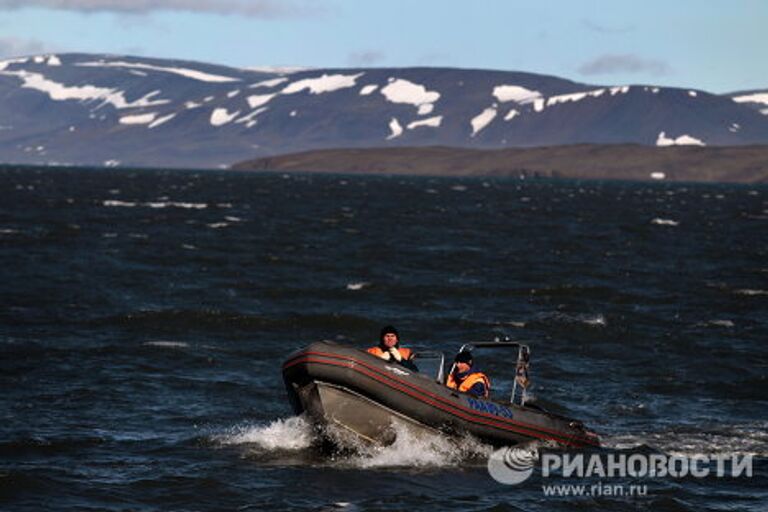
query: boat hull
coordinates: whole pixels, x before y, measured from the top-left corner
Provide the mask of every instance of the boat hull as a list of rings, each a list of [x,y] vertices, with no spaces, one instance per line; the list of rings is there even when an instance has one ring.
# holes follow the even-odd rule
[[[361,350],[328,342],[317,342],[291,355],[283,366],[283,376],[291,403],[297,414],[306,413],[312,421],[321,426],[334,425],[367,441],[385,444],[391,443],[398,424],[418,432],[439,432],[451,435],[470,434],[493,445],[512,445],[533,441],[545,441],[568,447],[600,446],[598,438],[586,430],[580,422],[540,410],[476,397],[450,389],[427,376],[377,358]]]

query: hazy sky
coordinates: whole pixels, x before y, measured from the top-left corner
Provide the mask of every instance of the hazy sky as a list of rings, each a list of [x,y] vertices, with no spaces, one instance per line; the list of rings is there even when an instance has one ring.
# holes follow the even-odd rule
[[[555,75],[592,84],[652,84],[698,88],[714,92],[768,88],[768,0],[668,0],[664,1],[492,0],[111,0],[0,0],[0,53],[2,57],[65,51],[112,53],[181,58],[242,67],[255,66],[345,67],[352,66],[444,66],[528,71]]]

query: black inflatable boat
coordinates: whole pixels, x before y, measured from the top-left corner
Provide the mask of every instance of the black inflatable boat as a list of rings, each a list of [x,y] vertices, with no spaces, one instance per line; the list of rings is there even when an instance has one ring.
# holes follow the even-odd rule
[[[426,432],[460,435],[467,433],[493,445],[511,445],[536,440],[545,441],[567,447],[599,446],[599,437],[586,429],[581,422],[548,412],[532,405],[526,405],[516,384],[509,402],[480,398],[447,388],[444,384],[444,361],[441,353],[415,353],[420,366],[424,366],[428,358],[438,357],[437,371],[433,374],[424,371],[416,372],[378,358],[357,348],[324,341],[315,343],[290,355],[281,368],[291,404],[297,414],[305,413],[318,427],[333,426],[358,438],[380,444],[392,443],[399,425],[417,433]],[[523,357],[527,368],[528,348],[518,344],[505,344],[519,349],[518,370]],[[490,342],[468,345],[473,349],[480,345],[491,346]]]

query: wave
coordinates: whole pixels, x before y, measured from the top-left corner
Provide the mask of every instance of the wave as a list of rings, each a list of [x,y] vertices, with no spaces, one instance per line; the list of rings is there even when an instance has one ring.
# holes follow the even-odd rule
[[[96,436],[66,437],[55,437],[31,436],[29,437],[23,437],[11,440],[0,442],[0,455],[4,458],[11,458],[35,454],[49,456],[68,453],[72,452],[79,453],[88,448],[101,445],[107,442],[107,438]]]
[[[360,316],[344,314],[296,314],[262,315],[242,314],[213,308],[196,310],[182,309],[152,310],[142,310],[116,315],[106,316],[88,320],[87,323],[93,325],[136,325],[146,327],[183,327],[188,330],[190,326],[207,327],[217,327],[225,329],[245,328],[284,329],[296,329],[300,328],[315,329],[364,329],[372,333],[377,332],[380,326],[378,321]]]
[[[602,313],[582,314],[571,314],[559,312],[554,313],[543,313],[539,315],[533,320],[524,324],[527,326],[538,324],[563,325],[572,325],[576,324],[596,328],[603,328],[608,326],[608,320]]]
[[[169,208],[172,207],[186,209],[204,209],[208,208],[208,203],[192,203],[188,202],[166,201],[134,202],[136,201],[108,200],[103,200],[101,205],[108,207],[147,207],[155,209]],[[232,205],[223,204],[221,205],[215,205],[221,207],[229,207]]]
[[[669,219],[657,218],[653,218],[655,219],[652,219],[651,223],[655,225],[672,226],[678,226],[680,222]]]
[[[646,446],[660,450],[671,455],[690,456],[702,454],[712,455],[723,454],[751,455],[762,457],[768,457],[768,422],[756,422],[742,425],[715,425],[708,429],[686,426],[657,431],[622,434],[611,436],[603,436],[602,441],[603,447],[615,449],[625,449]]]
[[[768,295],[768,290],[756,289],[738,289],[733,292],[739,295],[750,296],[763,296]]]
[[[142,344],[146,346],[151,346],[167,348],[185,348],[189,347],[189,344],[185,342],[173,341],[157,340],[159,341],[149,341]]]

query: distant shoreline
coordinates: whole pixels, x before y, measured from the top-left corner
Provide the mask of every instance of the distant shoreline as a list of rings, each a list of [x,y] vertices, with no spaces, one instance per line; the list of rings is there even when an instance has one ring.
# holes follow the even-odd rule
[[[289,171],[332,173],[418,175],[427,176],[493,176],[604,179],[643,181],[727,182],[734,183],[768,183],[768,146],[715,146],[709,147],[689,146],[652,147],[637,145],[607,145],[585,144],[546,147],[498,149],[473,149],[449,147],[409,147],[326,149],[259,158],[238,163],[231,166],[233,170]]]

